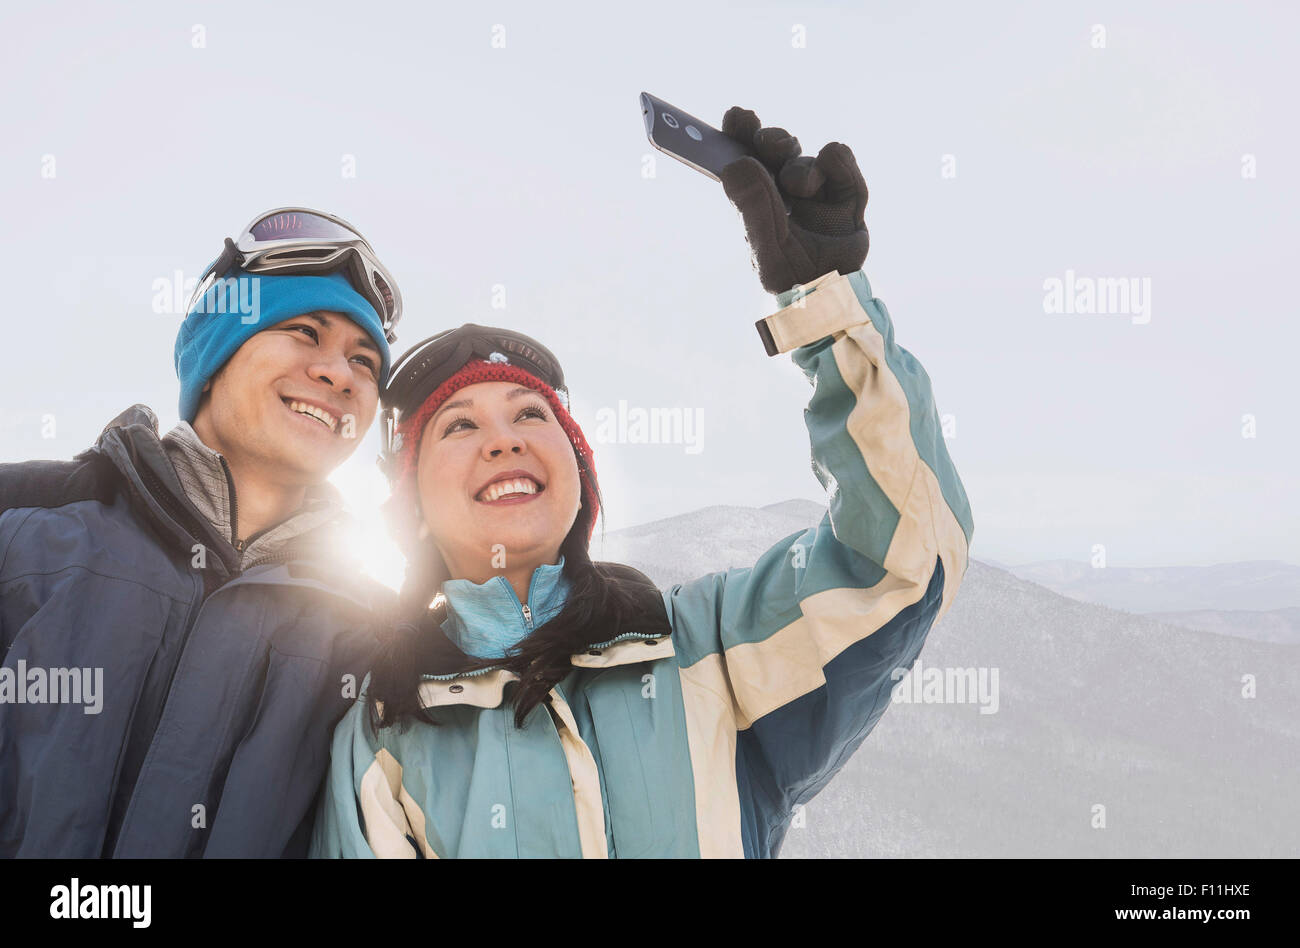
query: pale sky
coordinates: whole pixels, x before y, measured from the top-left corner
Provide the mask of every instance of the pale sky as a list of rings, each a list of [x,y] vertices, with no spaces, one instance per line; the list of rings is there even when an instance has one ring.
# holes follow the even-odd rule
[[[175,3],[6,5],[0,31],[5,359],[0,385],[0,460],[73,456],[125,407],[144,401],[168,428],[178,417],[172,348],[181,313],[155,311],[155,280],[196,275],[256,212],[291,203],[331,210],[358,225],[397,278],[407,306],[395,352],[441,329],[474,320],[535,334],[563,360],[579,420],[592,440],[611,530],[715,504],[761,505],[799,496],[819,501],[802,414],[811,390],[787,357],[767,358],[752,323],[776,308],[751,269],[740,220],[717,183],[661,155],[650,178],[637,94],[647,90],[714,124],[735,103],[798,135],[807,154],[836,139],[853,148],[870,188],[868,277],[894,319],[898,342],[919,357],[957,431],[948,444],[973,505],[976,556],[1012,563],[1058,557],[1083,559],[1101,542],[1111,565],[1188,565],[1270,557],[1300,563],[1297,319],[1286,279],[1297,251],[1296,10],[1285,5],[864,3],[658,4],[623,9],[602,4],[212,4]],[[681,407],[701,418],[699,446],[596,443],[597,413],[622,401],[643,409]],[[1149,316],[1044,312],[1044,282],[1074,277],[1150,281]],[[366,517],[383,494],[373,433],[334,478]],[[492,308],[494,285],[504,286],[506,308]],[[56,437],[42,438],[44,416],[54,416]]]

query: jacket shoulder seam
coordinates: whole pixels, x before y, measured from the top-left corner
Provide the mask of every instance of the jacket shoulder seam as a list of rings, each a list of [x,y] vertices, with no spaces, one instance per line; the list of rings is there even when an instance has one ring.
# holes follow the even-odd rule
[[[31,570],[13,576],[5,577],[0,581],[0,586],[6,586],[21,579],[33,576],[50,576],[70,570],[79,570],[102,578],[125,583],[140,587],[179,604],[190,602],[165,591],[157,589],[148,584],[132,578],[100,572],[82,564],[71,563],[57,569],[47,570]]]
[[[0,557],[0,576],[4,576],[4,568],[7,563],[10,550],[17,539],[19,534],[25,526],[28,520],[39,510],[44,509],[39,507],[28,508],[26,514],[19,523],[14,527],[13,538],[10,543],[6,545],[3,557]],[[11,508],[11,510],[21,510],[25,508]],[[0,517],[4,513],[10,511],[2,511]]]

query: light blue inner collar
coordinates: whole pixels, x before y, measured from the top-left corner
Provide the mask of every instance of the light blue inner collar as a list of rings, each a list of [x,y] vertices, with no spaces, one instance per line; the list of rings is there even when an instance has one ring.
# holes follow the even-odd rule
[[[507,578],[498,575],[481,584],[464,579],[454,579],[443,582],[442,590],[447,602],[447,617],[440,628],[464,653],[481,658],[503,658],[508,649],[561,611],[572,584],[563,574],[564,558],[561,554],[557,564],[544,564],[536,568],[530,581],[525,611]]]

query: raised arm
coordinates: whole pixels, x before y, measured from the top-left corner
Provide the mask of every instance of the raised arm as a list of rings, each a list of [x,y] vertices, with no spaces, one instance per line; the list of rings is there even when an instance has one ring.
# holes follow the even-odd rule
[[[700,829],[722,852],[770,855],[779,844],[794,805],[806,802],[839,770],[887,709],[896,668],[911,668],[934,622],[949,609],[966,568],[973,525],[968,500],[944,445],[928,375],[911,354],[895,344],[891,319],[861,272],[852,275],[828,274],[808,287],[807,295],[764,321],[781,353],[789,350],[814,387],[805,413],[814,471],[829,493],[829,511],[818,526],[779,541],[751,567],[715,573],[664,592],[682,675],[698,801],[709,794],[717,809]]]
[[[949,609],[966,568],[973,523],[967,498],[944,444],[930,379],[917,360],[894,341],[894,328],[883,303],[874,298],[864,272],[831,270],[778,296],[782,309],[758,323],[769,354],[791,352],[813,387],[805,413],[815,474],[828,492],[829,510],[818,526],[780,540],[750,568],[725,570],[664,591],[682,676],[702,851],[707,855],[771,856],[778,850],[794,806],[808,801],[844,764],[888,708],[895,669],[911,668],[935,622]],[[800,273],[794,222],[771,221],[781,202],[755,159],[742,159],[723,183],[742,212],[765,286]],[[821,152],[858,169],[846,147]]]

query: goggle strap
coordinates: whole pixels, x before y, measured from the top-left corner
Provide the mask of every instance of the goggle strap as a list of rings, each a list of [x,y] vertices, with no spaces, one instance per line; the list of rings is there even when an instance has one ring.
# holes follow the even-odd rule
[[[243,256],[232,239],[228,237],[224,241],[224,247],[214,266],[213,273],[218,278],[222,278],[242,261]]]
[[[383,443],[383,449],[380,461],[381,470],[391,479],[395,461],[394,440],[396,426],[395,413],[391,407],[383,409],[381,416]]]

